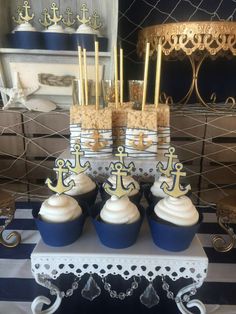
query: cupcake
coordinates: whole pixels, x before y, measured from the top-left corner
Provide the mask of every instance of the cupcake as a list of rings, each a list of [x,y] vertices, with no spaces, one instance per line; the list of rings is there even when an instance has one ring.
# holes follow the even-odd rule
[[[44,40],[45,49],[52,50],[68,50],[69,48],[69,40],[70,38],[68,33],[66,33],[62,26],[58,24],[62,20],[62,16],[61,14],[57,15],[57,12],[59,9],[56,4],[56,3],[52,2],[51,7],[52,14],[47,14],[47,19],[48,17],[49,22],[54,23],[51,25],[44,31],[42,33]]]
[[[58,181],[55,187],[52,185],[51,180],[47,179],[46,182],[49,188],[53,191],[57,193],[51,196],[43,202],[40,208],[33,210],[33,216],[35,219],[36,224],[43,240],[47,245],[54,246],[65,246],[70,244],[77,240],[81,235],[86,215],[86,208],[84,204],[79,205],[77,201],[70,196],[62,194],[70,189],[74,186],[74,182],[70,181],[66,186],[63,180],[63,173],[69,172],[65,165],[65,161],[59,158],[56,162],[56,166],[54,169],[58,174]]]
[[[137,181],[129,175],[127,174],[131,172],[134,167],[134,166],[133,162],[132,162],[128,164],[130,165],[126,166],[124,161],[124,157],[127,157],[128,155],[129,154],[125,153],[125,149],[122,145],[117,148],[118,153],[115,154],[116,157],[118,157],[123,168],[127,173],[122,179],[122,183],[124,188],[128,190],[129,185],[130,186],[134,187],[128,191],[127,195],[131,201],[137,204],[139,204],[142,196],[142,189]],[[105,191],[104,186],[108,184],[112,189],[114,189],[116,185],[117,176],[115,175],[111,175],[103,185],[100,189],[100,193],[103,200],[105,200],[109,199],[109,194]]]
[[[155,204],[163,198],[167,196],[165,192],[162,190],[161,186],[163,182],[165,182],[169,185],[171,186],[173,183],[173,179],[172,177],[168,177],[164,175],[161,175],[152,185],[149,190],[149,188],[148,187],[144,194],[149,204]]]
[[[65,183],[67,183],[71,180],[73,180],[75,184],[75,185],[72,189],[67,192],[65,192],[66,194],[71,196],[77,200],[79,202],[81,201],[86,203],[90,206],[94,204],[97,196],[98,190],[98,188],[95,182],[87,175],[83,173],[78,173],[80,174],[72,174],[65,179]]]
[[[78,28],[74,34],[72,34],[72,44],[73,50],[77,50],[79,45],[81,48],[85,48],[88,51],[94,51],[94,43],[97,37],[96,33],[92,27],[87,24],[81,24]]]
[[[98,193],[98,188],[96,184],[89,176],[84,173],[90,167],[90,163],[87,161],[82,167],[81,163],[80,158],[85,153],[81,151],[81,147],[78,143],[72,148],[74,149],[71,153],[75,156],[74,167],[70,161],[67,161],[68,170],[72,173],[67,177],[65,179],[65,183],[68,184],[71,180],[74,182],[74,186],[69,190],[64,193],[75,198],[79,202],[84,202],[90,206],[94,204]]]
[[[13,31],[10,35],[10,37],[11,43],[14,48],[31,49],[42,49],[42,45],[41,32],[39,32],[31,25],[30,21],[34,19],[35,14],[34,13],[30,13],[31,6],[30,6],[28,1],[24,1],[24,3],[22,6],[18,6],[17,13],[18,13],[18,17],[13,17],[14,23],[15,21],[18,25]]]
[[[143,214],[143,210],[141,206],[137,206],[132,202],[129,199],[127,195],[134,187],[133,182],[126,187],[123,184],[123,177],[127,176],[127,171],[123,168],[123,164],[120,162],[116,162],[118,163],[112,164],[113,168],[112,174],[116,176],[116,183],[114,187],[111,187],[107,182],[104,186],[105,191],[112,196],[105,203],[103,202],[97,204],[92,208],[91,213],[94,226],[101,242],[106,246],[113,248],[125,248],[131,246],[136,242],[142,221]]]
[[[68,50],[69,48],[69,41],[70,37],[68,33],[65,32],[62,26],[57,24],[54,24],[48,27],[49,28],[42,32],[42,37],[43,35],[45,49],[50,50]]]
[[[12,37],[13,43],[13,47],[17,48],[26,49],[42,49],[43,47],[41,32],[39,32],[28,22],[27,22],[20,24],[14,31]]]
[[[158,178],[153,184],[150,189],[148,187],[146,188],[144,193],[149,205],[152,204],[154,205],[163,198],[167,196],[166,192],[162,189],[162,185],[165,181],[168,186],[172,186],[173,184],[173,178],[171,174],[171,171],[173,171],[173,159],[177,159],[179,157],[173,153],[175,153],[175,149],[174,147],[170,147],[168,148],[168,152],[163,155],[168,158],[167,159],[166,167],[165,168],[161,162],[158,163],[156,167],[157,169],[161,174]]]
[[[97,41],[99,42],[100,51],[107,51],[108,47],[108,38],[102,35],[100,31],[101,27],[103,26],[102,23],[100,15],[95,11],[94,11],[90,19],[90,24],[93,29],[94,29],[94,33],[95,33],[97,37]]]
[[[125,176],[123,179],[123,184],[126,189],[130,184],[133,184],[133,188],[134,187],[127,195],[131,201],[138,204],[140,202],[142,195],[142,193],[141,188],[139,184],[135,179],[130,176]],[[107,182],[110,186],[114,188],[116,183],[116,177],[115,175],[111,175],[107,180]],[[110,195],[104,190],[103,185],[100,190],[100,193],[103,200],[108,200],[110,197]]]
[[[159,201],[154,207],[150,206],[147,212],[150,227],[153,240],[156,245],[161,248],[170,251],[181,251],[186,249],[189,247],[202,219],[189,197],[185,195],[191,187],[189,186],[184,188],[180,186],[179,181],[180,177],[187,175],[180,170],[184,167],[178,162],[171,173],[173,176],[173,186],[171,187],[165,181],[161,186],[167,196]]]

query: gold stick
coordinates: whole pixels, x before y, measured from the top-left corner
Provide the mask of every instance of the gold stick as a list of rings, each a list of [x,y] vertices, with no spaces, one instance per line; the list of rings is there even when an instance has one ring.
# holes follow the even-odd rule
[[[99,108],[99,63],[98,58],[99,44],[96,40],[95,42],[95,87],[96,103],[96,110],[100,109]]]
[[[156,69],[156,73],[155,90],[155,98],[154,105],[155,103],[155,108],[157,108],[159,104],[160,86],[161,69],[162,51],[162,45],[160,44],[158,44],[157,53]]]
[[[145,64],[144,71],[144,84],[143,89],[142,106],[142,110],[143,112],[145,108],[146,98],[147,85],[148,73],[149,56],[150,47],[150,43],[147,43],[146,46]]]
[[[123,50],[121,47],[120,52],[120,102],[122,106],[123,104]]]
[[[86,50],[84,47],[83,51],[83,55],[84,67],[84,75],[85,91],[85,104],[87,107],[88,103],[88,84],[87,69],[87,63],[86,54]]]
[[[78,46],[78,51],[79,67],[79,73],[80,85],[80,89],[81,101],[83,107],[84,105],[84,97],[83,82],[83,77],[82,62],[81,48],[82,47]]]
[[[115,104],[117,110],[118,107],[118,67],[117,52],[117,47],[115,44],[114,49],[114,57],[115,73]]]

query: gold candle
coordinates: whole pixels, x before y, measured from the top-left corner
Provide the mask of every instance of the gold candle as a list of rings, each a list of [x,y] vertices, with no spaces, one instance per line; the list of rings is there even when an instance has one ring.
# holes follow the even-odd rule
[[[115,73],[115,103],[117,109],[118,107],[118,68],[117,53],[117,48],[115,44],[114,49],[114,57]]]
[[[98,54],[99,48],[99,44],[96,40],[95,43],[95,90],[96,106],[96,110],[100,109],[99,108],[99,58]]]
[[[87,107],[88,103],[88,85],[87,70],[87,63],[86,54],[86,50],[84,47],[83,51],[83,55],[84,67],[84,75],[85,91],[85,104]]]
[[[123,50],[121,47],[120,52],[120,102],[122,106],[123,104]]]
[[[83,76],[82,65],[82,61],[81,48],[82,47],[78,46],[78,51],[79,67],[79,75],[80,83],[80,87],[81,101],[83,107],[84,105],[84,97],[83,82]]]
[[[156,108],[157,108],[159,104],[160,86],[161,69],[162,51],[162,45],[160,44],[158,44],[157,53],[156,70],[155,90],[155,99],[154,103]]]
[[[147,87],[148,71],[149,59],[150,43],[147,43],[146,46],[145,64],[144,71],[144,84],[143,91],[142,106],[142,110],[143,112],[145,108],[146,98]]]

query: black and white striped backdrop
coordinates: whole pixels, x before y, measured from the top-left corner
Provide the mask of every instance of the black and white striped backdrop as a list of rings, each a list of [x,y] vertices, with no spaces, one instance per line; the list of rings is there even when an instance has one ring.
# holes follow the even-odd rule
[[[0,245],[0,314],[20,314],[31,313],[30,306],[33,299],[40,294],[44,295],[48,295],[48,291],[42,287],[38,286],[31,275],[30,255],[40,237],[32,218],[31,212],[34,204],[22,203],[18,203],[15,218],[11,224],[9,231],[5,231],[5,235],[12,230],[20,231],[22,237],[22,241],[20,245],[13,249],[6,248]],[[203,212],[204,220],[198,234],[209,260],[208,276],[203,285],[198,292],[197,297],[205,303],[207,307],[207,313],[226,314],[231,314],[236,313],[236,248],[227,253],[219,253],[214,250],[211,243],[211,234],[219,234],[223,232],[217,224],[216,220],[215,209],[208,207],[202,207],[199,209]],[[74,295],[70,298],[63,300],[61,308],[57,313],[104,313],[112,310],[113,314],[121,311],[125,313],[133,313],[135,308],[136,313],[164,313],[158,309],[166,308],[167,300],[165,304],[164,294],[159,305],[149,309],[145,308],[139,301],[139,296],[147,285],[144,278],[143,287],[127,301],[118,301],[110,298],[105,292],[92,302],[83,299],[80,294],[81,289],[76,290]],[[165,313],[176,314],[179,312],[173,303]],[[87,278],[82,278],[80,283],[82,288],[86,282]],[[100,279],[96,277],[96,281],[102,285]],[[65,280],[59,284],[67,284]],[[120,285],[117,290],[122,290]],[[158,291],[158,283],[156,287]]]

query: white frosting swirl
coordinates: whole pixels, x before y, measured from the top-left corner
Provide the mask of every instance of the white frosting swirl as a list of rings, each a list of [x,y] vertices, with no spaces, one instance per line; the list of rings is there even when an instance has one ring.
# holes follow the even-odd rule
[[[65,33],[70,34],[74,34],[75,33],[75,29],[71,27],[66,27],[64,30]]]
[[[135,204],[131,202],[127,196],[125,196],[121,198],[119,198],[113,195],[109,200],[107,200],[100,213],[100,216],[102,220],[108,223],[119,224],[127,224],[132,223],[136,221],[140,218],[140,214],[138,209]]]
[[[190,199],[186,196],[182,196],[178,198],[173,198],[175,197],[168,196],[159,201],[156,205],[154,209],[154,211],[159,218],[160,216],[160,218],[176,225],[183,226],[189,226],[193,225],[198,222],[199,218],[199,215],[195,207]]]
[[[138,193],[140,189],[140,186],[138,182],[130,176],[125,176],[121,179],[123,179],[123,184],[126,189],[127,187],[130,183],[133,183],[135,188],[129,193],[128,192],[128,196],[132,196]],[[116,177],[115,175],[111,175],[108,179],[108,180],[112,185],[112,187],[115,187],[116,185]]]
[[[24,22],[26,23],[23,23],[17,26],[14,31],[29,31],[34,32],[37,30],[28,22]]]
[[[66,192],[64,192],[68,195],[74,196],[83,194],[91,191],[96,188],[96,184],[92,180],[90,177],[83,173],[79,173],[81,174],[72,174],[64,180],[65,184],[68,184],[72,179],[75,183],[75,186],[70,190]]]
[[[58,24],[54,24],[50,26],[49,26],[47,30],[43,31],[46,32],[61,33],[65,33],[65,32],[62,26]]]
[[[163,198],[167,196],[166,194],[161,187],[162,183],[165,182],[170,186],[172,186],[173,182],[173,178],[172,177],[160,176],[157,181],[154,182],[150,189],[150,190],[154,196],[158,197]]]
[[[81,208],[80,207],[75,199],[69,196],[65,195],[57,195],[55,194],[50,197],[43,202],[40,209],[39,214],[42,219],[43,220],[47,222],[60,223],[73,220],[80,216],[82,212]]]
[[[76,33],[81,34],[90,34],[95,35],[96,33],[93,28],[86,24],[81,24],[76,31]]]

